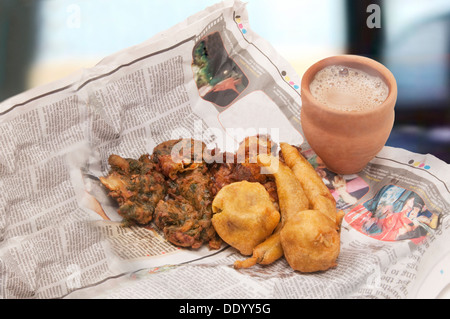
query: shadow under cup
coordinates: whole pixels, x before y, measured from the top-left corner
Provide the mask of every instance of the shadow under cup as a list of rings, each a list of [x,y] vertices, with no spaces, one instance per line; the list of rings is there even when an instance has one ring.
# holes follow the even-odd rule
[[[315,153],[320,157],[328,169],[338,174],[353,174],[361,171],[367,164],[383,147],[388,139],[394,123],[394,109],[397,97],[397,85],[394,76],[384,65],[372,59],[355,55],[342,55],[326,58],[315,63],[307,70],[303,76],[301,84],[301,97],[302,101],[301,114],[301,125],[306,140]],[[389,90],[387,97],[383,103],[372,109],[360,111],[345,111],[331,108],[319,102],[310,92],[310,84],[317,72],[330,65],[337,65],[361,70],[372,75],[377,75],[385,82]]]

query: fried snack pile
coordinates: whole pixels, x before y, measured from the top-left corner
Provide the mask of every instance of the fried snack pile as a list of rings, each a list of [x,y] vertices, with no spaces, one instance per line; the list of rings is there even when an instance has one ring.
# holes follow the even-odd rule
[[[305,211],[301,211],[290,217],[289,221],[281,231],[281,241],[283,248],[285,257],[293,269],[305,272],[312,272],[327,269],[336,266],[336,261],[340,251],[340,227],[344,214],[343,210],[337,211],[335,200],[326,186],[309,162],[296,150],[290,145],[282,142],[281,149],[286,163],[292,170],[301,183],[310,204],[310,210]],[[300,245],[300,249],[296,246]]]
[[[284,256],[293,269],[302,272],[313,272],[325,270],[335,266],[340,250],[340,226],[344,213],[336,210],[335,200],[317,173],[296,147],[285,143],[280,143],[281,155],[275,155],[273,144],[267,136],[246,137],[235,153],[223,153],[213,150],[205,152],[205,143],[191,139],[171,140],[157,145],[151,155],[142,155],[138,160],[121,157],[113,154],[109,157],[110,173],[99,179],[119,205],[118,212],[124,219],[125,224],[148,225],[151,221],[163,232],[167,240],[178,246],[196,249],[207,243],[211,249],[219,249],[223,240],[249,258],[235,262],[234,268],[247,268],[256,264],[267,265]],[[204,158],[207,153],[212,158]]]
[[[212,201],[214,197],[223,187],[235,182],[244,181],[260,183],[267,191],[273,204],[277,207],[277,195],[275,181],[270,175],[260,174],[260,168],[256,161],[256,155],[250,151],[255,145],[260,152],[270,154],[272,145],[269,138],[247,137],[240,145],[236,153],[221,153],[216,150],[205,152],[205,143],[191,139],[180,139],[166,141],[156,146],[151,155],[147,154],[143,155],[137,160],[113,154],[109,157],[110,170],[107,176],[100,177],[100,181],[109,191],[109,195],[116,200],[119,205],[118,212],[123,218],[124,225],[147,225],[152,222],[163,231],[166,239],[175,245],[197,249],[207,242],[212,250],[220,248],[222,241],[216,232],[212,224]],[[205,154],[209,154],[220,161],[205,160]]]
[[[163,231],[166,239],[177,246],[197,249],[207,242],[212,249],[220,249],[221,241],[217,235],[211,222],[212,212],[211,206],[213,197],[210,191],[211,185],[211,176],[207,166],[202,156],[205,145],[201,142],[190,139],[172,140],[159,144],[154,150],[151,156],[143,155],[138,161],[131,159],[124,159],[114,154],[109,157],[109,162],[111,169],[108,176],[99,178],[104,186],[110,190],[109,195],[117,200],[119,207],[118,212],[124,219],[124,223],[145,225],[153,221],[157,227]]]
[[[220,237],[227,243],[238,250],[242,255],[251,255],[255,246],[259,244],[272,234],[280,219],[280,214],[272,201],[268,192],[260,183],[252,182],[243,181],[230,184],[222,188],[215,197],[212,205],[212,209],[214,214],[212,220],[214,228]]]
[[[271,174],[275,177],[281,214],[281,221],[274,234],[254,249],[252,257],[246,260],[235,262],[235,268],[243,268],[250,267],[257,263],[262,264],[268,264],[280,258],[284,255],[290,266],[295,270],[303,272],[313,272],[325,270],[335,266],[340,249],[340,225],[344,212],[337,212],[334,199],[313,168],[301,155],[296,148],[281,142],[281,152],[286,165],[274,156],[258,155],[258,163],[271,170]]]

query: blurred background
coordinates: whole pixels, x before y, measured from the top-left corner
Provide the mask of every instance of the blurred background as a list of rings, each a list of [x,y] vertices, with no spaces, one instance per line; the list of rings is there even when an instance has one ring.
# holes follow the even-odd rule
[[[441,0],[247,0],[247,6],[251,29],[270,42],[283,57],[287,59],[301,76],[311,64],[327,56],[347,53],[364,55],[375,59],[386,65],[396,77],[398,86],[398,100],[396,108],[396,122],[387,145],[404,148],[417,153],[431,153],[450,164],[450,0]],[[93,66],[105,56],[148,39],[157,33],[163,31],[219,0],[0,0],[0,101],[33,87],[58,79],[79,69]]]

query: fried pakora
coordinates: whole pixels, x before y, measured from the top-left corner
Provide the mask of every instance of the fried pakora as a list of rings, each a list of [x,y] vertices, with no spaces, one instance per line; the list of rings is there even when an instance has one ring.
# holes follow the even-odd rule
[[[111,168],[109,174],[105,177],[100,177],[100,181],[109,191],[109,195],[116,200],[119,205],[118,212],[127,222],[141,224],[147,224],[152,221],[155,209],[158,203],[166,194],[165,177],[155,169],[155,165],[150,159],[148,154],[143,155],[137,160],[129,158],[124,158],[114,154],[109,157],[108,161]]]
[[[339,232],[340,224],[343,214],[342,212],[337,212],[334,199],[312,166],[295,148],[288,144],[282,142],[281,150],[288,167],[290,167],[300,182],[310,205],[310,209],[300,210],[289,215],[287,220],[280,233],[280,238],[286,260],[293,269],[303,272],[313,272],[326,270],[336,266],[336,261],[340,252],[340,236]]]
[[[211,222],[211,216],[206,212],[195,209],[190,203],[184,200],[180,200],[168,199],[168,200],[159,202],[156,208],[155,221],[156,226],[163,230],[166,239],[175,245],[182,247],[189,247],[195,249],[200,248],[204,243],[208,243],[211,249],[220,249],[221,241],[216,234]]]
[[[252,257],[242,261],[235,261],[235,268],[243,268],[250,267],[256,264],[269,264],[284,255],[292,269],[303,272],[313,272],[325,270],[335,266],[340,249],[340,237],[339,230],[343,212],[337,212],[334,200],[329,191],[308,161],[302,156],[297,148],[285,143],[281,143],[281,152],[284,162],[274,156],[258,155],[259,164],[268,168],[269,172],[275,177],[281,214],[281,222],[272,236],[254,248]]]
[[[155,223],[159,228],[163,230],[165,235],[168,240],[178,246],[185,247],[199,248],[203,243],[208,243],[211,248],[216,249],[220,248],[221,242],[216,233],[211,222],[212,212],[211,204],[213,199],[210,192],[210,175],[205,166],[189,171],[179,173],[176,179],[167,181],[167,191],[169,199],[160,202],[157,207],[155,213]]]
[[[210,190],[211,186],[211,175],[203,156],[205,144],[199,141],[191,139],[181,139],[164,142],[155,147],[152,158],[160,170],[167,178],[166,184],[167,188],[167,199],[160,201],[155,210],[155,223],[164,233],[167,240],[178,246],[184,247],[199,248],[205,243],[209,243],[210,248],[217,249],[221,246],[221,240],[217,235],[211,222],[212,212],[211,206],[213,198]]]
[[[159,171],[172,180],[176,178],[178,173],[192,170],[204,165],[203,154],[205,144],[197,140],[186,138],[188,139],[181,139],[171,140],[158,144],[154,149],[152,155],[152,159],[157,166]]]
[[[266,189],[260,183],[254,182],[241,181],[229,184],[221,189],[215,197],[212,206],[213,213],[212,222],[216,231],[221,238],[230,245],[238,250],[242,255],[251,255],[254,247],[270,236],[279,222],[280,216]]]
[[[297,211],[308,209],[309,203],[299,181],[287,165],[279,161],[278,157],[262,154],[258,156],[258,163],[266,169],[275,179],[278,195],[281,218],[280,223],[275,231],[271,236],[254,248],[252,257],[242,261],[239,260],[234,263],[234,268],[247,268],[257,264],[269,264],[277,260],[283,256],[284,252],[281,242],[280,233],[290,216]]]
[[[305,210],[298,212],[290,217],[289,221],[285,224],[280,233],[280,239],[284,254],[287,261],[292,268],[301,272],[314,272],[326,270],[336,266],[336,260],[339,254],[340,238],[335,226],[325,215],[316,210]]]
[[[157,227],[163,231],[167,240],[178,246],[185,247],[198,248],[205,243],[209,243],[210,247],[216,249],[220,248],[221,242],[215,231],[211,221],[212,213],[211,175],[205,162],[202,158],[205,143],[191,139],[180,139],[167,141],[156,146],[151,156],[147,154],[142,156],[137,160],[122,157],[113,154],[109,158],[108,162],[111,168],[107,176],[100,177],[100,181],[109,191],[109,195],[115,199],[119,205],[118,212],[123,218],[124,224],[138,224],[145,225],[153,221]]]
[[[213,195],[216,195],[221,188],[229,184],[240,181],[257,182],[263,185],[266,189],[275,205],[278,205],[278,199],[275,182],[272,176],[261,172],[261,168],[257,162],[257,154],[270,154],[275,152],[277,147],[267,135],[258,136],[247,137],[241,142],[235,154],[225,152],[213,155],[219,160],[211,164],[210,171],[213,179],[212,190]]]

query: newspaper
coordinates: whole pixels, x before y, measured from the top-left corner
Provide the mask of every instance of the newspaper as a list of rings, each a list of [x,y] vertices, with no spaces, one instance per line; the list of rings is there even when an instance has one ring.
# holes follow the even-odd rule
[[[216,4],[142,43],[107,57],[95,66],[55,82],[30,90],[0,103],[0,298],[199,298],[440,298],[449,294],[450,252],[449,242],[450,182],[449,165],[433,156],[412,153],[402,149],[386,147],[359,174],[339,176],[324,168],[303,137],[300,122],[300,78],[272,46],[251,30],[245,4],[239,1],[225,1]],[[115,204],[97,178],[108,173],[108,158],[111,153],[132,158],[151,152],[156,145],[172,138],[191,137],[225,150],[233,150],[243,137],[266,132],[275,140],[302,146],[302,154],[312,163],[336,199],[337,207],[345,212],[341,233],[342,244],[337,267],[321,273],[303,274],[292,270],[283,257],[270,265],[238,270],[233,268],[233,262],[244,257],[225,243],[220,249],[183,249],[170,244],[156,227],[123,226]],[[195,59],[207,44],[209,54],[221,61],[212,74],[203,74]]]

